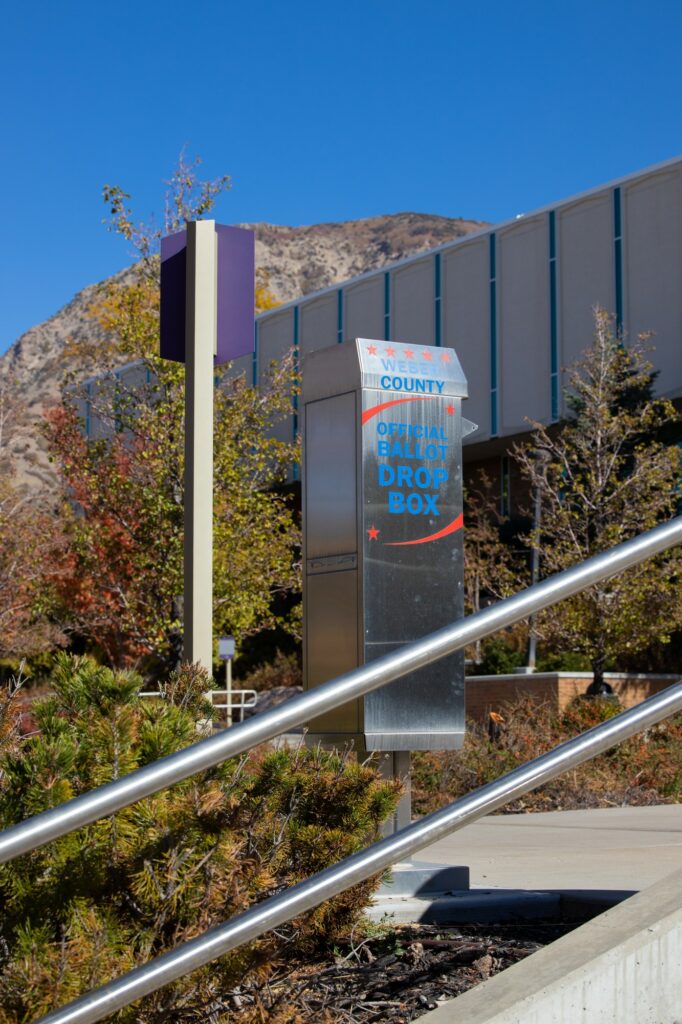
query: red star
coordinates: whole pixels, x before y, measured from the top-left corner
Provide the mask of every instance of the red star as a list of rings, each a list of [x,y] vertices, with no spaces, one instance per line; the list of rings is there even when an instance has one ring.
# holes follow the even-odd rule
[[[404,352],[404,356],[409,360],[410,360],[414,359],[414,352],[410,349],[405,349]]]
[[[449,415],[454,415],[456,410],[455,411],[455,407],[451,404],[449,404],[446,408],[446,413]]]
[[[373,526],[367,530],[369,540],[376,540],[380,531]]]
[[[395,348],[388,346],[385,351],[385,354],[390,357],[394,357],[395,355]]]
[[[377,350],[376,346],[372,345],[368,345],[367,350],[370,355],[374,356],[377,354]]]
[[[423,359],[427,361],[431,361],[432,357],[431,353],[427,350],[422,353],[422,355]]]
[[[443,352],[441,355],[441,361],[445,363],[449,363],[451,361],[451,357],[450,356],[447,352]]]

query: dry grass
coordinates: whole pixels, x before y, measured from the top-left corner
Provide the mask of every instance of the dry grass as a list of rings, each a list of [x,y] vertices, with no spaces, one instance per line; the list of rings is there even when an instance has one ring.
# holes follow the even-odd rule
[[[525,698],[504,706],[501,715],[502,721],[489,727],[470,722],[462,751],[441,753],[418,753],[413,756],[413,807],[416,814],[428,813],[488,782],[610,717],[621,709],[611,700],[580,698],[562,712]],[[500,813],[510,813],[680,802],[682,798],[682,715],[665,721],[546,785],[505,806]]]

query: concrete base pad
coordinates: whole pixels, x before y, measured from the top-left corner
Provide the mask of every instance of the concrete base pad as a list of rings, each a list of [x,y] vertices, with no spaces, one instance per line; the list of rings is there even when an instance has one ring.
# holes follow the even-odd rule
[[[391,869],[390,878],[382,883],[378,893],[382,897],[398,897],[413,896],[430,897],[455,891],[460,892],[469,888],[469,869],[465,866],[453,866],[417,860],[411,860],[395,864]]]
[[[492,923],[545,919],[558,920],[587,920],[632,896],[632,891],[612,890],[559,890],[537,891],[494,889],[474,889],[429,897],[409,895],[388,895],[382,886],[365,914],[373,921],[388,924],[431,923],[437,924]]]

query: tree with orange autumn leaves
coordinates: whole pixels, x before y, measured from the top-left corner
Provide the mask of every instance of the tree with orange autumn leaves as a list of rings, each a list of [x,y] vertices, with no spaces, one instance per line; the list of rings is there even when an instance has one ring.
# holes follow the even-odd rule
[[[89,406],[100,425],[100,439],[87,441],[76,409],[83,390],[75,383],[65,391],[62,404],[48,415],[46,429],[51,456],[64,487],[63,516],[69,543],[65,568],[56,584],[74,629],[116,666],[137,664],[148,656],[176,661],[180,647],[183,540],[184,404],[184,366],[158,359],[159,311],[158,258],[148,229],[135,225],[121,189],[105,188],[115,229],[137,247],[140,258],[128,280],[108,286],[90,312],[109,340],[100,352],[114,367],[126,358],[141,364],[136,386],[127,387],[112,373],[103,375]],[[298,612],[283,612],[275,598],[298,590],[300,571],[296,556],[299,534],[291,499],[283,486],[288,468],[297,457],[296,445],[273,439],[271,425],[289,414],[294,386],[292,359],[288,358],[272,369],[270,377],[257,391],[223,367],[215,391],[214,446],[214,626],[216,635],[231,634],[239,639],[277,624],[297,633]],[[178,218],[208,213],[227,179],[198,183],[194,166],[183,165],[169,183],[167,233],[182,226]],[[275,302],[262,280],[255,300],[266,306]]]

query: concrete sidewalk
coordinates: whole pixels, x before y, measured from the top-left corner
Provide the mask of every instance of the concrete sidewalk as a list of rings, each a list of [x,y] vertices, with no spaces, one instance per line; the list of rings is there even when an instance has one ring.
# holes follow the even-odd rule
[[[470,866],[472,887],[524,890],[642,890],[682,867],[682,804],[635,808],[633,807],[492,816],[483,819],[420,851],[417,859],[437,863]]]

